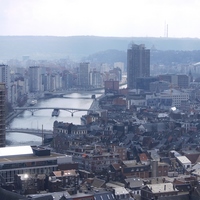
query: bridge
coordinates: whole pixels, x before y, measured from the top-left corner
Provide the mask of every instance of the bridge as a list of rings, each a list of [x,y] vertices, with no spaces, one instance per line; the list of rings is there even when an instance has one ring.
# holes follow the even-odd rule
[[[64,108],[60,107],[62,108],[58,107],[16,107],[15,106],[14,111],[23,111],[27,110],[31,112],[33,116],[35,114],[33,113],[39,110],[49,109],[53,110],[57,109],[58,110],[63,110],[67,111],[71,113],[71,115],[72,117],[75,112],[84,111],[96,111],[93,109],[89,109],[73,108]]]
[[[91,97],[78,97],[64,96],[60,96],[60,98],[73,99],[94,99]]]
[[[62,97],[69,94],[76,93],[87,94],[89,92],[91,93],[92,91],[77,90],[73,91],[65,90],[67,91],[55,91],[49,92],[51,91],[47,92],[48,91],[44,92],[44,97],[50,97],[48,98],[58,97]],[[89,97],[72,97],[70,98],[80,99],[92,99],[92,95],[91,98]],[[97,92],[94,90],[95,91],[94,95],[100,95],[105,93],[103,92]],[[103,89],[105,88],[100,88]]]
[[[29,134],[34,135],[41,137],[49,136],[53,136],[53,131],[51,130],[45,130],[35,129],[23,128],[25,129],[21,128],[7,128],[6,131],[6,133],[12,132],[16,132]]]
[[[45,95],[44,98],[58,98],[59,96],[59,98],[74,99],[95,99],[96,97],[96,95],[93,96],[92,94],[91,97],[84,96],[86,97],[82,96],[76,97],[77,96],[72,97],[74,96],[66,96],[66,94],[58,94],[54,93],[56,94]]]

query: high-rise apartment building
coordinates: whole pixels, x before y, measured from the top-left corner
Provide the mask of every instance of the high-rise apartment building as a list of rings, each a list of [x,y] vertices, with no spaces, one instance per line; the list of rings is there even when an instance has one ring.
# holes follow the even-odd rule
[[[39,92],[41,91],[42,81],[41,72],[41,68],[37,66],[33,66],[29,67],[29,91],[32,92]]]
[[[84,63],[80,63],[79,72],[79,85],[82,87],[88,87],[90,84],[89,76],[90,68],[90,64],[87,62],[82,62]]]
[[[6,91],[6,97],[8,102],[11,102],[11,82],[10,71],[10,67],[8,65],[0,64],[0,83],[5,83]]]
[[[132,44],[130,48],[127,51],[127,87],[130,89],[135,89],[136,87],[136,78],[143,77],[149,77],[150,75],[150,49],[146,49],[144,44],[136,45],[137,44]]]
[[[64,70],[62,76],[62,87],[64,90],[67,89],[72,88],[74,85],[74,74],[67,70]]]
[[[5,83],[0,83],[0,147],[4,147],[5,145],[5,115],[6,115],[5,111],[6,95],[6,88]]]
[[[124,69],[124,63],[122,62],[115,62],[114,64],[114,68],[120,68],[122,73],[123,74],[125,70]]]
[[[89,76],[90,74],[90,85],[94,87],[95,88],[102,87],[103,85],[103,80],[102,73],[99,72],[101,71],[92,70],[94,71],[90,71]]]

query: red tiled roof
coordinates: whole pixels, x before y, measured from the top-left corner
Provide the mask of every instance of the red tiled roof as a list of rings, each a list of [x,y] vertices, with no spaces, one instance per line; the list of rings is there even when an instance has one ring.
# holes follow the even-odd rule
[[[148,159],[146,154],[144,153],[140,154],[139,155],[140,161],[147,161]]]
[[[190,160],[192,164],[196,163],[196,162],[200,155],[200,153],[196,154],[197,153],[193,154],[185,154],[186,157]]]

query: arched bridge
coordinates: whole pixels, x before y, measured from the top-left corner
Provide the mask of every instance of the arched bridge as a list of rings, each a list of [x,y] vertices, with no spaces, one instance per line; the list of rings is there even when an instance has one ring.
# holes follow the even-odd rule
[[[14,108],[14,111],[23,111],[27,110],[31,112],[33,116],[35,114],[33,113],[39,110],[47,109],[58,110],[64,110],[70,112],[72,116],[74,116],[72,115],[76,112],[83,111],[96,111],[98,110],[90,109],[86,109],[74,108],[70,108],[54,107],[18,107]]]
[[[35,135],[41,137],[46,136],[48,135],[53,136],[53,132],[52,130],[48,130],[42,129],[44,130],[37,129],[21,128],[7,128],[6,131],[6,133],[12,132],[16,132],[30,134]]]

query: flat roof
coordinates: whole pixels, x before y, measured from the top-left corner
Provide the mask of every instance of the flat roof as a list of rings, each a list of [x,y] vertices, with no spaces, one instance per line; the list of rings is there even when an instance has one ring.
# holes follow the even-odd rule
[[[53,173],[56,177],[60,177],[65,176],[63,177],[70,176],[78,176],[76,172],[77,171],[73,169],[71,170],[61,170],[63,171],[59,170],[61,171],[53,171]],[[62,176],[62,171],[64,172]]]
[[[185,156],[178,156],[177,158],[181,163],[186,164],[191,164],[191,161]]]
[[[150,184],[152,185],[148,184],[147,186],[149,187],[153,194],[154,193],[158,193],[162,192],[160,193],[167,192],[172,192],[176,191],[177,192],[178,190],[174,188],[172,183],[161,183],[157,184]]]
[[[50,155],[46,156],[37,156],[33,154],[31,155],[22,155],[16,156],[18,155],[12,156],[10,156],[0,157],[0,162],[1,164],[16,163],[26,162],[35,161],[41,161],[50,160],[54,160],[60,157],[65,156],[64,154],[52,153]]]
[[[137,162],[135,161],[137,160],[123,160],[125,161],[121,161],[127,166],[125,167],[130,167],[135,166]]]
[[[118,187],[120,186],[114,188],[116,196],[117,195],[125,194],[129,194],[129,192],[123,187]]]
[[[28,155],[33,154],[33,150],[32,150],[31,146],[12,146],[10,147],[1,147],[0,150],[0,157],[11,156],[24,155]]]

